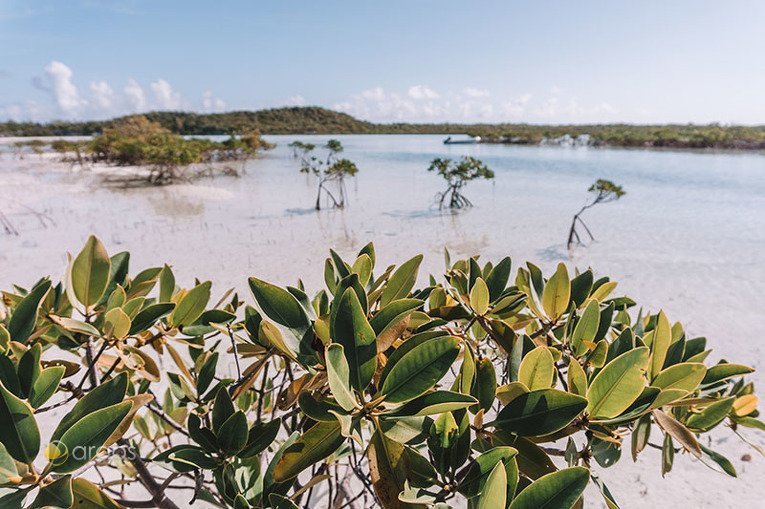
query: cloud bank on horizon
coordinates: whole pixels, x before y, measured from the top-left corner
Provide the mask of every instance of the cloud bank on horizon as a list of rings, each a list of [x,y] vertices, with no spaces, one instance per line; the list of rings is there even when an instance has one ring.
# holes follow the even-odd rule
[[[208,113],[226,111],[226,102],[215,96],[211,90],[204,90],[199,101],[195,103],[185,99],[164,79],[159,78],[143,86],[133,78],[128,78],[122,87],[116,90],[107,80],[90,81],[85,89],[76,84],[73,70],[61,61],[53,60],[44,67],[42,74],[32,77],[31,82],[41,94],[41,101],[32,100],[24,104],[17,103],[0,106],[0,119],[42,121],[54,119],[68,120],[99,119],[158,110],[194,110]]]
[[[765,50],[765,1],[718,2],[714,0],[646,0],[642,2],[601,2],[597,0],[529,2],[481,0],[468,6],[454,0],[363,2],[339,0],[260,3],[243,0],[230,0],[224,9],[211,8],[207,2],[131,0],[35,0],[0,0],[0,120],[100,119],[155,110],[213,112],[289,106],[316,105],[346,112],[362,119],[379,122],[492,122],[589,123],[596,122],[765,124],[765,63],[761,56]]]
[[[376,86],[353,94],[346,99],[329,104],[312,103],[302,95],[289,96],[271,107],[317,105],[334,109],[365,120],[384,122],[493,122],[546,121],[594,122],[606,119],[616,120],[619,110],[604,102],[593,106],[582,106],[574,97],[567,97],[561,88],[553,85],[540,100],[529,92],[507,97],[496,97],[488,90],[470,86],[459,90],[436,90],[428,85],[416,84],[399,91]],[[205,113],[216,113],[231,110],[224,99],[217,97],[210,88],[203,90],[197,99],[183,97],[167,80],[160,78],[143,85],[131,77],[123,84],[114,86],[104,79],[91,81],[85,86],[76,82],[74,72],[67,64],[53,59],[43,69],[41,74],[31,78],[34,87],[42,93],[39,100],[0,106],[0,120],[25,121],[105,119],[117,116],[155,111],[195,111]]]

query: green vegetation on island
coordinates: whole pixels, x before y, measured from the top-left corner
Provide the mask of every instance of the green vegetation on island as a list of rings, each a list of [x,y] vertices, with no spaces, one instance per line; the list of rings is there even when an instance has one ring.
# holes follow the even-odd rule
[[[205,138],[186,138],[141,115],[122,118],[107,126],[93,138],[80,141],[56,140],[50,143],[52,149],[62,154],[65,160],[74,164],[101,163],[117,166],[136,166],[148,169],[148,174],[132,179],[158,185],[171,183],[179,179],[192,176],[187,170],[194,165],[205,165],[208,173],[213,173],[213,164],[222,163],[221,171],[230,174],[239,174],[240,171],[225,163],[242,162],[255,156],[260,151],[274,146],[263,140],[258,131],[247,131],[237,135],[233,134],[223,141],[215,141]],[[30,145],[33,150],[39,150],[40,140],[17,142],[17,146]],[[124,182],[132,180],[119,177]]]
[[[605,124],[579,125],[493,124],[434,123],[430,124],[398,123],[375,123],[359,120],[347,114],[313,106],[279,108],[256,111],[239,111],[208,114],[166,111],[146,113],[145,117],[174,133],[185,135],[220,135],[256,131],[265,134],[432,134],[481,136],[482,142],[533,145],[547,142],[558,143],[561,139],[596,146],[616,146],[621,147],[765,150],[765,126],[727,126],[716,124],[701,125],[683,124],[661,125]],[[9,121],[0,124],[0,136],[42,136],[95,135],[125,118],[100,121],[34,123]]]

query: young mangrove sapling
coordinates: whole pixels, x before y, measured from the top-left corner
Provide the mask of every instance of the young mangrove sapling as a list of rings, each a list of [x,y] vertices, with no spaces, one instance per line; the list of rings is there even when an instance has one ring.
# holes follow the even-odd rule
[[[321,210],[321,198],[324,194],[331,202],[333,208],[344,208],[346,196],[345,178],[355,176],[358,171],[357,165],[348,159],[338,159],[337,155],[343,151],[341,142],[332,138],[323,146],[329,151],[324,161],[312,153],[316,145],[296,141],[289,145],[293,150],[293,156],[300,159],[301,163],[300,172],[316,175],[318,179],[318,184],[315,210]],[[334,193],[329,187],[329,183],[334,183],[336,188]]]
[[[581,214],[588,209],[600,203],[605,203],[617,200],[623,196],[625,192],[621,186],[615,184],[611,181],[603,179],[598,179],[588,190],[588,192],[594,193],[594,198],[583,206],[573,217],[569,232],[567,243],[567,248],[571,250],[572,244],[581,245],[583,244],[577,228],[577,224],[582,226],[592,241],[594,237],[586,224],[581,218]]]
[[[468,182],[479,178],[490,179],[494,179],[494,172],[490,169],[481,161],[472,157],[467,156],[456,162],[450,159],[435,158],[428,167],[428,171],[435,171],[446,180],[448,186],[446,191],[438,193],[436,197],[439,204],[439,208],[443,208],[445,205],[453,209],[465,208],[474,206],[471,201],[461,194],[461,190]]]

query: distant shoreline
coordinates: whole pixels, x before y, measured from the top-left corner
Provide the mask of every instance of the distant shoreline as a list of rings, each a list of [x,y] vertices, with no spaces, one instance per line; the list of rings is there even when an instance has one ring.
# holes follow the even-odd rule
[[[514,124],[456,124],[374,123],[357,119],[349,115],[318,107],[292,107],[263,110],[207,114],[162,111],[146,113],[147,118],[178,134],[187,135],[223,135],[254,131],[267,135],[413,134],[481,136],[481,143],[521,145],[577,145],[649,149],[752,151],[765,151],[765,126],[738,126],[679,124],[653,125],[618,124],[562,125]],[[99,133],[118,119],[92,121],[59,121],[44,123],[7,121],[0,124],[0,137],[41,137],[90,136]]]

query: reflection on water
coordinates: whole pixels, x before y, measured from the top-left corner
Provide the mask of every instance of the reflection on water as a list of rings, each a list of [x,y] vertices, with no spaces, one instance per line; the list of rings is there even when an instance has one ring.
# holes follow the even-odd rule
[[[199,215],[203,213],[205,209],[204,198],[199,196],[189,195],[183,192],[179,192],[174,185],[174,187],[161,188],[158,192],[151,192],[147,198],[153,209],[156,214],[165,217],[174,218]]]

